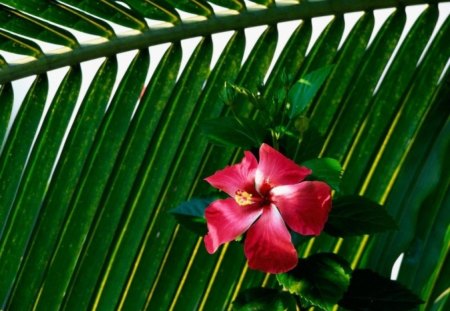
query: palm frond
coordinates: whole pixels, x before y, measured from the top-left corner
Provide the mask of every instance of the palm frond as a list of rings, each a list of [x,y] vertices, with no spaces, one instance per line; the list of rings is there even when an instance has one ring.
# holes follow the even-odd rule
[[[74,1],[2,0],[0,6],[0,138],[0,308],[11,310],[95,309],[154,310],[223,310],[227,308],[242,289],[273,284],[273,278],[247,268],[239,243],[226,244],[217,255],[207,255],[200,238],[180,227],[167,211],[191,197],[207,195],[210,189],[201,179],[242,156],[239,150],[210,145],[197,127],[200,121],[231,113],[223,100],[226,81],[255,91],[264,83],[263,96],[269,99],[279,96],[283,86],[316,69],[333,63],[332,72],[307,112],[311,125],[301,143],[297,161],[330,155],[344,163],[343,192],[361,194],[385,205],[400,223],[398,232],[342,240],[321,235],[300,250],[302,255],[331,250],[348,259],[354,266],[369,267],[388,277],[399,254],[404,254],[399,280],[426,300],[421,310],[446,310],[450,213],[448,208],[449,98],[450,19],[442,1],[403,0],[343,1],[326,0],[291,2],[224,0],[172,0]],[[279,56],[275,56],[283,21],[300,21]],[[311,17],[335,15],[306,54],[313,32]],[[83,62],[99,58],[102,63],[85,94],[81,88],[86,79]],[[15,86],[16,79],[37,75],[22,102],[14,104],[13,98],[20,92]],[[406,34],[405,29],[408,5],[429,3]],[[212,36],[225,31],[233,32],[217,61],[211,66],[216,46]],[[246,28],[263,25],[267,26],[246,57]],[[49,71],[68,66],[54,96],[49,96]],[[202,36],[184,67],[181,40]],[[118,53],[136,51],[122,79],[118,76]],[[397,8],[374,34],[376,8]],[[343,38],[346,27],[344,13],[364,11],[347,37]],[[170,42],[160,61],[155,65],[148,47]],[[232,108],[241,115],[254,118],[253,106],[244,100]],[[196,16],[186,19],[184,11]],[[14,105],[21,106],[16,116]],[[286,147],[297,148],[297,143]]]

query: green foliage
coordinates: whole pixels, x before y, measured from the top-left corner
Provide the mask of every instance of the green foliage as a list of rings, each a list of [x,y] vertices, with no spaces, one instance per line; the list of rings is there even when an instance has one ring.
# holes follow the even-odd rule
[[[277,279],[281,285],[291,293],[298,295],[305,306],[316,306],[324,310],[332,310],[333,306],[338,303],[350,284],[351,272],[350,266],[346,262],[336,255],[331,253],[319,253],[311,256],[305,259],[300,259],[297,267],[287,273],[283,274],[277,275]]]
[[[409,310],[424,302],[417,297],[417,296],[398,282],[393,281],[387,278],[381,276],[372,271],[365,269],[358,269],[353,272],[349,288],[342,300],[338,304],[350,310],[362,310],[373,311],[378,310],[382,311],[399,310]]]
[[[256,147],[260,146],[266,135],[266,128],[256,121],[247,118],[225,117],[202,121],[201,128],[202,130],[212,143],[225,146],[233,146],[245,148]]]
[[[188,201],[181,204],[174,209],[170,210],[169,212],[174,215],[174,216],[179,223],[197,234],[201,236],[205,235],[207,233],[206,222],[204,216],[204,211],[206,208],[214,199],[193,199]]]
[[[301,163],[301,165],[307,167],[312,170],[312,175],[309,177],[311,178],[324,181],[331,187],[335,190],[339,192],[339,186],[341,181],[342,169],[341,164],[337,160],[330,158],[319,158],[317,159],[312,159]]]
[[[315,96],[333,68],[332,66],[327,66],[310,72],[301,78],[293,85],[288,94],[288,99],[291,106],[289,118],[293,119],[297,118],[301,114],[308,108]]]
[[[310,158],[335,159],[337,163],[315,163],[313,178],[324,179],[338,190],[340,196],[360,194],[372,202],[382,202],[384,209],[358,199],[347,205],[335,202],[327,231],[364,234],[393,228],[393,222],[375,212],[387,211],[398,223],[398,229],[366,238],[355,236],[338,241],[325,235],[296,244],[300,257],[333,250],[357,267],[370,268],[382,276],[384,287],[395,259],[402,253],[406,255],[398,279],[426,301],[419,310],[448,310],[447,290],[450,267],[448,252],[448,194],[449,72],[448,67],[450,20],[448,16],[428,46],[438,18],[438,1],[411,0],[335,1],[302,1],[280,5],[268,0],[256,1],[267,8],[255,9],[240,0],[214,0],[210,2],[234,10],[231,14],[215,14],[208,1],[134,1],[70,1],[6,0],[0,3],[0,238],[0,310],[90,309],[157,310],[226,310],[240,291],[261,286],[274,287],[275,279],[246,268],[241,245],[234,242],[212,257],[205,251],[200,237],[180,227],[168,211],[190,198],[209,195],[205,177],[242,157],[242,151],[230,146],[252,147],[263,141],[279,142],[299,163]],[[199,124],[219,118],[227,120],[226,148],[213,146],[199,131]],[[277,26],[288,20],[302,20],[268,73],[278,41]],[[402,42],[398,43],[406,22],[405,6],[430,3]],[[306,56],[312,31],[311,17],[321,15],[335,15]],[[212,34],[233,30],[232,37],[213,67],[210,63],[213,49]],[[293,120],[280,107],[287,101],[291,85],[308,89],[306,100],[296,100]],[[200,36],[204,38],[181,72],[181,40]],[[244,29],[270,24],[246,57]],[[369,43],[374,27],[374,10],[391,6],[398,6]],[[315,91],[296,81],[333,64]],[[365,11],[340,47],[344,26],[343,12]],[[221,101],[226,82],[246,91],[231,107]],[[92,81],[80,69],[81,62],[104,58]],[[13,108],[13,99],[21,98],[15,80],[26,77],[34,79],[24,99]],[[119,52],[140,51],[129,68],[118,67],[116,56]],[[160,62],[156,57],[148,58],[147,48],[162,43],[170,45]],[[68,68],[61,85],[47,84],[54,68]],[[400,309],[419,301],[392,286],[405,301],[391,301]],[[88,43],[79,41],[76,31],[96,37]],[[373,216],[373,221],[362,226],[358,212]],[[353,228],[343,228],[339,216],[355,222]],[[377,292],[366,296],[374,298],[374,308],[383,308]],[[150,68],[157,68],[140,98]],[[362,274],[356,270],[349,289],[360,287],[355,283]],[[181,10],[198,16],[188,21],[180,17]],[[350,290],[343,303],[356,305]],[[343,177],[339,179],[337,162],[345,166]],[[159,26],[147,24],[148,20],[172,23]],[[244,142],[235,133],[251,134]],[[124,78],[117,77],[118,68],[126,70]],[[331,297],[326,307],[337,301]],[[331,168],[323,173],[320,165]],[[215,133],[211,124],[208,133]]]
[[[333,200],[333,206],[324,230],[329,234],[334,236],[341,237],[357,235],[372,234],[390,230],[397,229],[397,225],[395,221],[382,206],[366,198],[358,196],[344,196]]]
[[[295,299],[289,293],[285,292],[281,292],[275,289],[267,288],[255,288],[251,289],[248,289],[239,294],[239,297],[234,301],[233,306],[233,310],[240,311],[263,311],[267,310],[280,311],[293,311],[297,310],[296,305]]]
[[[302,309],[312,307],[322,310],[331,310],[337,305],[348,310],[360,311],[365,310],[380,310],[384,311],[393,310],[409,310],[423,303],[415,294],[406,288],[400,283],[381,276],[373,271],[365,269],[357,269],[352,271],[348,263],[339,256],[331,253],[319,253],[300,260],[296,268],[286,273],[277,275],[277,279],[284,291],[280,292],[276,289],[256,288],[244,291],[237,297],[235,306],[238,306],[237,310],[267,310],[272,308],[276,310],[283,307],[290,310],[291,305],[294,301],[287,292],[297,296],[295,303]],[[445,301],[445,293],[438,300],[435,304],[442,305]]]

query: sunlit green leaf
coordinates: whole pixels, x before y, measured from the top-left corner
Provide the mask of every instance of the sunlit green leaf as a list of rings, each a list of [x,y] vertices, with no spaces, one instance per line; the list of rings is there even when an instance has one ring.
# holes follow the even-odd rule
[[[337,160],[330,158],[318,158],[303,162],[301,165],[307,167],[312,170],[312,175],[310,176],[314,179],[322,180],[331,186],[335,190],[339,191],[339,185],[341,180],[342,168],[341,164]]]

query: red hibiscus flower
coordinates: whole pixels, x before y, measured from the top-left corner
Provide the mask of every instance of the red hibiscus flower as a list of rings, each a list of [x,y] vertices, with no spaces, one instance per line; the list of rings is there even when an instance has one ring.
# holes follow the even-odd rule
[[[231,198],[215,201],[208,206],[205,211],[208,233],[204,238],[206,248],[209,253],[214,253],[221,244],[231,241],[246,232],[244,250],[250,268],[270,273],[281,273],[291,270],[297,265],[298,259],[296,250],[291,241],[291,236],[288,228],[302,235],[316,235],[320,234],[327,220],[331,205],[331,189],[326,183],[317,181],[302,181],[312,172],[308,168],[299,166],[268,145],[264,144],[259,149],[259,163],[253,154],[247,151],[242,161],[217,172],[205,180],[213,186],[227,193]]]

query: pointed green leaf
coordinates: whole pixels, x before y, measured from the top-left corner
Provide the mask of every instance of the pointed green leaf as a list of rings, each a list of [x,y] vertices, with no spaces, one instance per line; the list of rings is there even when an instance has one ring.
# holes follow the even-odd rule
[[[339,185],[341,180],[342,168],[341,164],[337,160],[330,158],[317,158],[319,159],[314,159],[303,162],[301,165],[307,167],[312,170],[311,178],[321,180],[327,183],[332,188],[337,191],[339,191]]]
[[[178,207],[169,211],[176,219],[180,224],[184,226],[188,229],[201,236],[205,235],[207,233],[206,220],[204,214],[204,212],[208,205],[214,201],[214,199],[193,199],[179,205]]]
[[[98,301],[98,308],[102,310],[109,310],[115,307],[119,301],[121,292],[126,285],[128,274],[140,244],[140,240],[144,234],[152,215],[153,209],[157,207],[160,190],[170,190],[174,188],[166,188],[165,180],[174,158],[178,156],[176,152],[183,136],[184,130],[187,125],[199,96],[202,85],[209,74],[209,66],[212,53],[212,46],[210,38],[205,38],[195,49],[176,86],[163,116],[167,120],[157,129],[161,132],[152,142],[141,167],[138,182],[135,183],[130,200],[127,204],[129,209],[123,217],[123,226],[118,233],[117,241],[107,263],[108,272],[102,276],[103,287],[97,289],[94,299]],[[147,189],[155,189],[158,191],[147,191]],[[164,213],[166,218],[173,218]]]
[[[210,2],[226,8],[232,9],[237,11],[241,11],[245,9],[245,2],[242,0],[210,0]]]
[[[329,78],[324,86],[322,93],[319,97],[310,118],[312,127],[316,128],[321,135],[325,135],[334,123],[333,118],[338,114],[339,110],[342,106],[346,94],[346,90],[351,90],[353,83],[354,75],[357,71],[360,64],[367,55],[366,51],[369,40],[372,33],[375,22],[374,16],[372,12],[367,12],[360,18],[354,27],[333,61],[335,64]],[[325,141],[326,136],[321,139]],[[319,145],[320,149],[323,146]]]
[[[139,16],[134,14],[134,12],[119,4],[117,4],[113,1],[109,0],[96,1],[86,0],[64,0],[64,2],[82,11],[90,14],[96,16],[126,27],[139,30],[144,30],[149,29],[144,19]]]
[[[142,162],[152,139],[156,134],[157,126],[163,112],[166,107],[166,103],[174,87],[181,60],[181,46],[175,43],[167,51],[146,88],[145,93],[134,116],[125,140],[122,145],[118,160],[116,161],[113,173],[103,194],[101,205],[110,207],[101,210],[94,225],[94,230],[90,232],[87,238],[86,246],[83,250],[77,265],[75,277],[71,281],[69,293],[65,302],[65,307],[69,309],[85,309],[89,308],[89,302],[95,290],[97,280],[101,274],[101,268],[107,258],[108,251],[112,244],[116,232],[120,226],[121,217],[126,211],[126,204],[135,180],[139,171],[139,165],[135,165]]]
[[[203,132],[210,141],[217,144],[227,146],[235,146],[244,148],[255,147],[259,147],[262,143],[266,135],[266,128],[257,121],[245,118],[224,117],[214,119],[201,122],[201,128]]]
[[[347,290],[350,283],[351,271],[349,264],[337,255],[330,253],[319,253],[311,256],[305,259],[300,259],[296,268],[286,273],[277,275],[278,282],[291,293],[298,295],[304,304],[316,306],[324,310],[332,310],[333,306],[339,302]]]
[[[147,18],[158,20],[166,21],[171,23],[175,23],[179,22],[179,15],[175,8],[168,4],[166,1],[162,0],[157,1],[151,0],[125,0],[123,1],[135,11],[143,16]]]
[[[403,96],[407,93],[408,87],[414,77],[414,73],[416,69],[416,65],[425,47],[437,21],[439,15],[436,6],[431,6],[421,15],[408,34],[395,57],[381,84],[368,113],[365,117],[365,123],[364,127],[358,128],[359,134],[365,137],[364,141],[359,139],[353,148],[352,155],[353,161],[350,161],[343,175],[342,190],[350,193],[354,192],[359,183],[362,183],[378,149],[385,140],[392,125],[394,119],[400,108]],[[394,78],[396,83],[391,83]]]
[[[48,86],[48,80],[46,74],[36,78],[28,92],[15,119],[0,157],[0,233],[2,233],[22,175],[28,157],[40,122],[47,96]],[[0,299],[2,298],[3,290],[8,291],[8,289],[0,286]]]
[[[358,311],[358,310],[373,311],[409,310],[423,303],[417,296],[398,282],[385,278],[370,270],[364,269],[358,269],[353,272],[348,290],[343,298],[338,304],[346,309]]]
[[[439,77],[439,73],[444,67],[447,61],[445,56],[441,55],[442,51],[449,48],[444,39],[450,30],[450,20],[448,19],[432,44],[430,53],[424,60],[423,67],[424,73],[420,75],[418,80],[414,82],[414,87],[408,95],[408,101],[404,103],[410,116],[403,121],[404,129],[409,131],[411,124],[419,122],[416,126],[416,132],[412,139],[407,136],[401,139],[406,139],[407,148],[404,144],[401,148],[409,151],[402,160],[401,170],[395,164],[392,170],[398,170],[398,174],[387,199],[385,205],[395,216],[399,223],[399,231],[377,237],[370,246],[373,250],[363,259],[368,261],[367,266],[385,275],[389,275],[392,265],[400,253],[404,252],[413,239],[417,228],[416,224],[419,218],[424,232],[433,227],[435,204],[432,212],[428,213],[428,204],[421,205],[428,192],[441,187],[435,174],[442,174],[443,161],[435,159],[446,159],[445,152],[448,137],[445,133],[448,121],[449,107],[447,99],[450,95],[450,75],[448,71],[439,85],[435,84]],[[419,120],[415,121],[416,113],[420,111],[426,108],[426,113]],[[428,106],[415,109],[413,103],[421,103]],[[438,87],[434,95],[426,93]],[[369,192],[372,194],[379,190],[375,187]],[[422,217],[417,216],[421,208],[423,208]],[[391,166],[392,157],[386,163]],[[418,241],[423,241],[423,237],[418,237]],[[396,134],[394,140],[399,139]],[[433,263],[430,268],[435,269]],[[413,110],[408,111],[411,105]],[[422,101],[423,96],[427,97]],[[385,171],[380,171],[381,175]],[[439,240],[435,240],[437,244]]]
[[[193,0],[195,1],[189,0],[163,0],[165,1],[177,8],[190,13],[203,16],[209,16],[213,14],[213,10],[207,2],[203,0]]]
[[[301,66],[305,58],[305,53],[312,34],[312,25],[311,20],[305,20],[297,27],[289,39],[282,53],[279,57],[264,87],[263,97],[269,100],[278,100],[278,105],[271,103],[267,108],[271,114],[283,115],[279,112],[284,108],[280,107],[283,104],[289,88],[292,83],[295,75]],[[280,119],[274,122],[282,123]]]
[[[230,249],[224,256],[223,260],[220,265],[216,266],[213,271],[218,271],[217,277],[221,279],[220,283],[214,282],[210,290],[209,294],[205,297],[203,302],[205,310],[213,309],[217,308],[222,309],[226,309],[231,300],[232,291],[236,284],[236,280],[241,276],[245,261],[241,247],[239,245],[228,248]],[[275,27],[269,27],[261,36],[258,40],[242,68],[237,79],[234,84],[245,87],[254,93],[264,80],[264,76],[266,75],[274,53],[278,39],[278,35]],[[216,154],[209,158],[208,163],[211,166],[204,172],[203,176],[208,176],[216,171],[218,167],[223,167],[232,161],[236,161],[242,157],[242,152],[227,154],[222,150],[216,149]],[[236,111],[238,115],[251,115],[254,113],[253,106],[244,101],[236,104]],[[255,277],[255,282],[262,277],[258,272]],[[224,295],[224,288],[227,288],[227,295]],[[223,153],[224,157],[217,156]],[[252,287],[257,285],[249,285]],[[210,189],[210,186],[206,188]]]
[[[3,267],[2,281],[12,286],[22,258],[24,254],[26,245],[32,233],[33,225],[37,219],[39,210],[44,198],[56,157],[66,131],[76,103],[81,82],[81,71],[79,67],[69,70],[52,102],[41,128],[28,161],[7,222],[0,240],[0,261]]]
[[[292,87],[289,91],[288,96],[290,105],[291,105],[289,118],[294,119],[304,112],[308,107],[323,84],[332,70],[333,66],[326,66],[308,73],[298,80]]]
[[[51,260],[52,253],[57,243],[60,231],[64,226],[64,220],[69,208],[69,203],[74,192],[85,162],[104,114],[116,78],[117,68],[116,58],[111,58],[102,64],[90,86],[78,112],[67,139],[46,194],[39,218],[34,229],[34,233],[29,242],[29,247],[21,269],[17,277],[16,284],[11,294],[10,305],[12,309],[22,307],[28,309],[33,307],[37,295],[41,287],[46,270]]]
[[[149,54],[147,49],[137,53],[120,84],[110,104],[97,134],[77,187],[70,203],[70,212],[65,222],[65,226],[53,255],[54,260],[51,262],[35,308],[40,309],[57,308],[61,305],[74,270],[102,196],[104,190],[130,123],[131,117],[140,94],[148,71],[141,69],[149,67]]]
[[[0,29],[0,49],[12,53],[25,55],[30,56],[37,58],[43,55],[43,53],[39,45],[32,41],[13,34],[5,32]]]
[[[192,126],[187,126],[184,143],[167,184],[157,208],[163,211],[171,208],[188,197],[196,195],[207,195],[206,191],[201,190],[206,183],[194,181],[205,177],[209,169],[216,168],[208,159],[224,158],[229,152],[224,152],[223,148],[211,146],[197,125],[199,120],[207,119],[218,116],[224,108],[223,102],[217,100],[222,91],[226,81],[233,82],[238,74],[244,52],[245,40],[243,32],[237,32],[231,38],[209,77],[198,104],[200,108],[199,114],[190,120]],[[195,269],[195,273],[188,273],[187,282],[192,286],[182,287],[177,302],[169,295],[178,290],[176,282],[165,283],[165,279],[175,279],[171,276],[188,272],[180,263],[190,258],[191,248],[185,246],[193,245],[198,237],[181,227],[175,238],[170,230],[161,230],[157,228],[174,228],[176,222],[164,213],[159,213],[160,217],[155,217],[152,223],[152,229],[147,232],[145,236],[146,241],[151,241],[157,239],[165,242],[157,243],[152,243],[145,247],[140,264],[130,286],[130,292],[123,305],[125,309],[140,309],[146,302],[150,305],[149,293],[153,287],[157,290],[160,283],[166,295],[155,295],[155,305],[166,306],[171,303],[179,305],[186,309],[197,309],[200,297],[198,293],[204,289],[212,262],[201,262],[202,269]],[[169,241],[174,238],[171,256],[179,258],[180,262],[170,261],[162,268],[164,272],[159,279],[158,274],[158,261],[163,259],[167,250],[164,243]],[[174,186],[177,190],[176,194],[171,191]],[[139,275],[146,275],[146,278],[140,278]],[[166,198],[170,198],[171,202],[167,202]],[[204,162],[209,164],[203,166]],[[179,248],[178,245],[185,245]]]
[[[266,6],[272,5],[274,2],[274,0],[253,0],[253,2]]]
[[[409,242],[406,248],[404,259],[399,275],[398,280],[409,286],[417,292],[422,291],[426,288],[425,284],[430,281],[432,272],[439,264],[439,259],[443,260],[448,249],[449,244],[448,237],[443,233],[448,231],[450,220],[450,210],[448,209],[450,198],[449,190],[450,188],[450,180],[448,156],[450,151],[450,124],[447,119],[446,125],[442,129],[439,136],[434,140],[435,144],[431,150],[413,188],[415,195],[411,197],[410,205],[418,208],[416,217],[420,220],[415,224],[414,236]],[[442,253],[442,249],[447,250]],[[422,283],[419,287],[418,282]],[[426,258],[432,255],[432,258]]]
[[[87,14],[81,11],[77,11],[73,9],[61,2],[34,0],[23,1],[17,0],[3,0],[2,3],[16,9],[52,22],[63,25],[67,25],[71,28],[84,32],[104,37],[113,37],[114,33],[111,27],[105,22],[93,16]]]
[[[240,293],[237,298],[233,303],[233,310],[240,311],[264,311],[268,310],[275,311],[296,311],[297,309],[296,303],[294,297],[286,292],[282,292],[278,290],[269,288],[251,288],[253,289],[248,289]]]
[[[326,147],[325,154],[338,160],[342,160],[347,151],[351,146],[353,140],[356,134],[361,127],[361,124],[366,116],[367,110],[372,99],[373,92],[381,75],[393,52],[402,32],[406,19],[405,14],[403,10],[397,10],[394,14],[390,15],[367,50],[361,63],[355,71],[348,89],[347,94],[342,104],[341,112],[332,129],[329,135],[329,142]],[[353,122],[348,122],[349,118]]]
[[[59,45],[70,47],[75,47],[79,45],[75,37],[68,31],[51,24],[28,15],[24,14],[19,11],[0,6],[0,23],[5,30],[16,33],[27,36],[27,37],[37,39]]]
[[[295,78],[297,80],[312,71],[328,66],[333,63],[337,53],[339,44],[344,31],[345,25],[344,17],[342,15],[338,15],[327,25],[306,57],[300,69]],[[318,156],[317,149],[322,149],[321,139],[318,139],[319,134],[314,127],[309,127],[307,131],[302,136],[302,140],[299,147],[299,143],[298,138],[289,140],[286,142],[288,154],[297,154],[294,161],[300,162],[309,159],[314,158]],[[308,117],[308,112],[315,106],[311,105],[305,115]],[[295,150],[299,150],[298,154]]]
[[[358,196],[344,196],[333,201],[333,206],[330,213],[324,230],[329,234],[335,236],[340,237],[378,233],[383,231],[396,229],[397,227],[396,223],[383,207],[376,203],[366,198]]]

